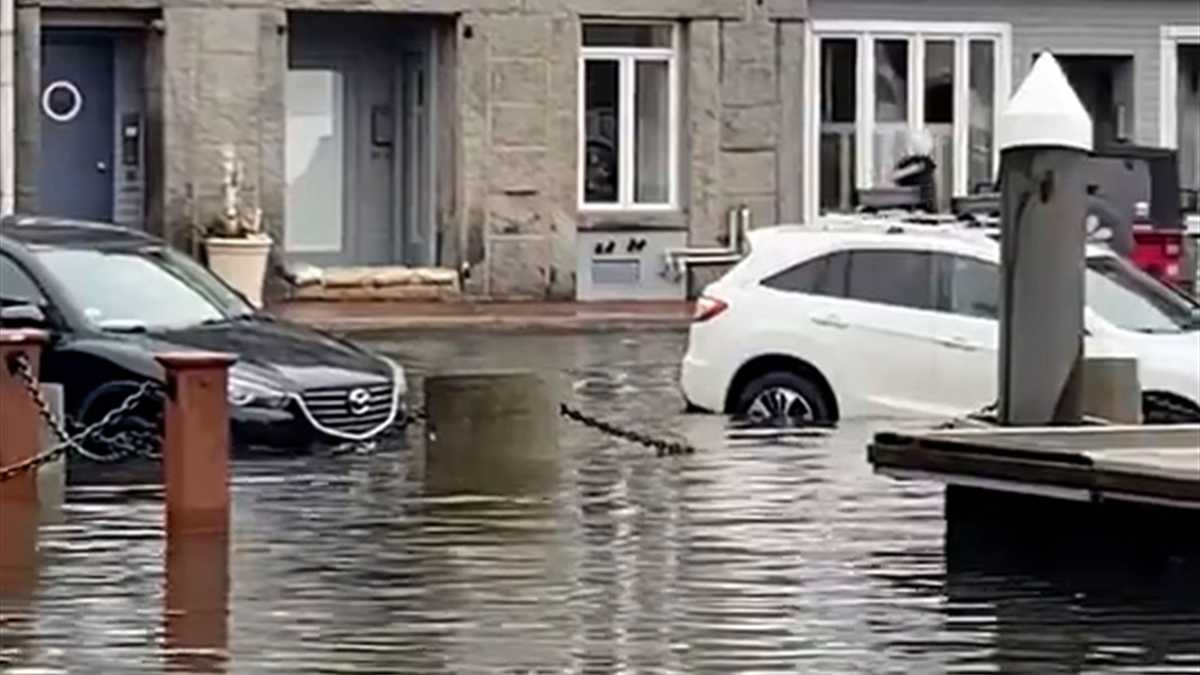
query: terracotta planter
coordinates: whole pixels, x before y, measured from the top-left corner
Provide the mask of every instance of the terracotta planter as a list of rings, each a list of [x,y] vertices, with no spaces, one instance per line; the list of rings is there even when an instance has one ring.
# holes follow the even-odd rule
[[[205,245],[209,268],[234,288],[240,292],[257,308],[262,308],[262,292],[272,240],[265,236],[245,238],[220,238],[212,237],[205,239]]]

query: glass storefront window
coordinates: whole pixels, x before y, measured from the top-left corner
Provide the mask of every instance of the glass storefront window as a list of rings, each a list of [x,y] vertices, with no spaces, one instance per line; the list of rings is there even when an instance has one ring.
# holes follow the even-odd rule
[[[906,39],[876,39],[874,43],[875,69],[874,75],[875,91],[874,109],[875,113],[875,126],[873,156],[875,180],[877,185],[889,185],[896,164],[907,152],[909,122],[908,118],[909,48],[910,42]]]
[[[827,38],[821,40],[820,101],[820,209],[849,211],[854,205],[857,102],[858,41],[853,38]]]
[[[975,192],[985,185],[989,190],[994,180],[994,139],[995,93],[995,42],[990,40],[971,40],[969,50],[969,83],[968,172],[968,191]]]
[[[286,199],[285,248],[290,252],[336,252],[342,249],[344,222],[343,196],[344,190],[344,85],[342,73],[331,70],[305,70],[288,70],[286,82],[286,136],[285,159]]]

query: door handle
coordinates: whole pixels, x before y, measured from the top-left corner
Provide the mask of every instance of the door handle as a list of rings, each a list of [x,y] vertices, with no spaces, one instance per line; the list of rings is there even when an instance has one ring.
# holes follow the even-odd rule
[[[108,167],[106,162],[102,161],[98,161],[96,164],[96,169],[98,173],[107,173]]]
[[[979,349],[979,345],[971,342],[960,336],[956,336],[951,338],[940,340],[939,342],[944,345],[951,348],[967,351],[975,351]]]
[[[810,318],[815,324],[841,329],[848,328],[849,324],[836,314],[827,314],[823,315],[816,315]]]

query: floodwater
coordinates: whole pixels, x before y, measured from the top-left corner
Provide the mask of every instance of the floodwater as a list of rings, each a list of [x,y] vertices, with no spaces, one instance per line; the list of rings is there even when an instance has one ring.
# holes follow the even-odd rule
[[[937,672],[1200,672],[1200,573],[1189,561],[1173,559],[1137,569],[1105,559],[1103,551],[1066,562],[1036,551],[957,550],[947,544],[940,486],[874,476],[865,459],[865,442],[885,422],[849,421],[829,440],[730,442],[722,418],[684,415],[674,383],[685,336],[667,333],[639,335],[405,337],[373,343],[407,363],[416,390],[423,373],[444,369],[525,368],[564,374],[567,400],[592,414],[700,448],[694,456],[662,457],[563,420],[557,465],[513,483],[513,473],[459,469],[477,494],[447,494],[421,454],[425,442],[414,428],[409,446],[366,454],[238,461],[234,474],[234,529],[230,552],[193,542],[166,566],[161,494],[154,486],[73,487],[60,522],[41,526],[40,563],[30,575],[5,571],[0,624],[0,664],[5,672],[453,673],[678,672],[928,673]]]

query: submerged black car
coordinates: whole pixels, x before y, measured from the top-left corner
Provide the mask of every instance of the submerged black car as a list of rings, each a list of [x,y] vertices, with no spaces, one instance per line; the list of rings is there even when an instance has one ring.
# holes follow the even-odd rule
[[[66,415],[83,424],[98,420],[147,380],[162,382],[164,374],[154,357],[156,353],[194,349],[231,353],[239,357],[229,372],[228,394],[233,442],[240,448],[305,449],[314,445],[370,440],[406,422],[404,369],[392,360],[330,335],[282,321],[255,310],[242,296],[201,265],[157,239],[140,232],[113,226],[41,217],[11,216],[0,219],[0,328],[41,328],[51,335],[41,363],[41,380],[63,384]]]

